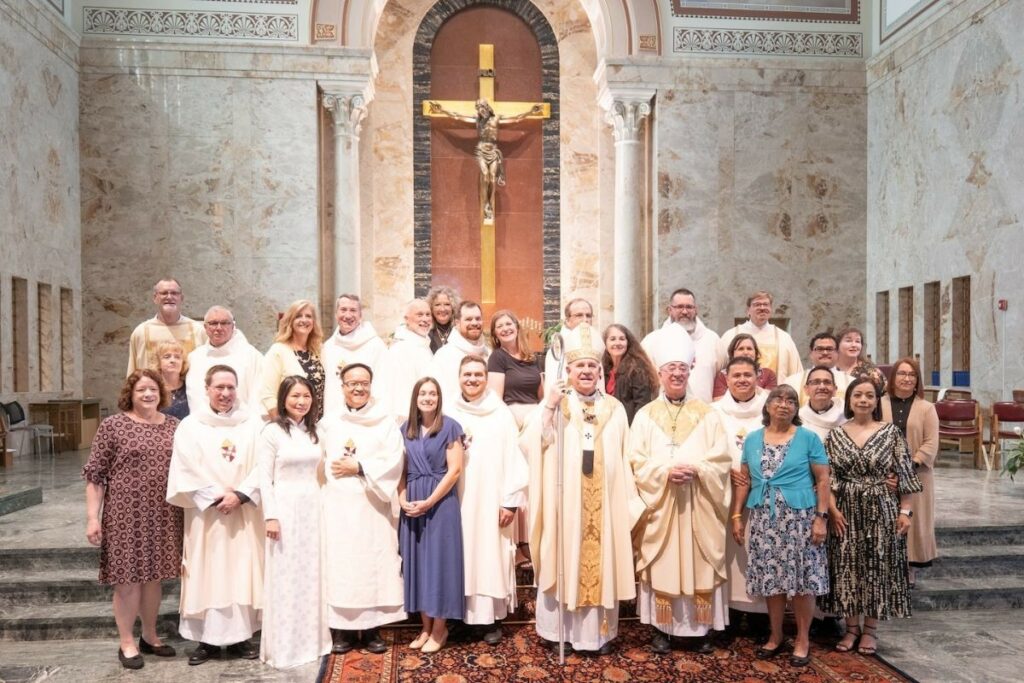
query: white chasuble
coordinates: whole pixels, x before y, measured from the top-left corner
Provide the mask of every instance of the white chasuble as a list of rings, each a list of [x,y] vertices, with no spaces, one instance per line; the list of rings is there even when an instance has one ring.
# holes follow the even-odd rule
[[[631,531],[643,511],[627,456],[628,424],[624,408],[614,397],[599,395],[597,402],[585,407],[574,393],[564,397],[559,407],[565,421],[563,472],[564,480],[562,501],[563,511],[561,530],[556,526],[558,465],[554,416],[542,405],[527,419],[519,443],[527,454],[530,473],[529,495],[530,545],[537,587],[537,631],[540,636],[553,642],[558,636],[556,591],[557,569],[555,560],[558,538],[562,538],[564,551],[564,607],[567,638],[575,649],[592,650],[602,646],[617,635],[618,602],[636,597]],[[590,474],[583,474],[584,451],[592,451],[593,464]],[[594,437],[586,443],[587,433]]]
[[[216,414],[209,410],[193,413],[183,420],[176,431],[168,479],[167,501],[184,509],[184,530],[180,606],[180,633],[186,639],[216,645],[227,645],[247,640],[260,626],[263,593],[264,544],[265,532],[258,488],[259,472],[257,467],[256,440],[263,423],[242,406],[228,413]],[[213,504],[229,490],[236,490],[250,497],[250,501],[225,516]]]
[[[322,528],[319,484],[317,480],[317,468],[322,460],[322,441],[314,442],[304,425],[289,421],[288,433],[277,423],[265,424],[257,443],[260,477],[260,490],[264,520],[276,520],[280,527],[279,539],[266,539],[264,602],[260,648],[260,660],[275,668],[288,668],[314,661],[331,649],[331,639],[327,624],[323,585]]]
[[[482,398],[469,403],[460,396],[445,403],[444,412],[462,426],[464,433],[464,469],[457,486],[461,506],[464,553],[464,578],[467,624],[490,624],[507,616],[516,606],[514,522],[503,528],[498,525],[501,508],[519,508],[525,505],[529,474],[526,459],[518,444],[519,431],[513,415],[494,392],[487,390]]]
[[[751,335],[757,343],[760,354],[760,366],[774,371],[779,383],[789,376],[804,371],[800,354],[791,336],[785,331],[770,323],[758,328],[749,320],[742,324],[734,327],[724,333],[721,338],[719,350],[720,359],[723,363],[727,362],[727,346],[738,333],[745,333]]]
[[[712,405],[719,411],[726,434],[733,470],[740,470],[743,442],[748,434],[763,427],[762,418],[762,411],[769,392],[758,388],[753,398],[744,402],[738,402],[728,392]],[[726,541],[726,551],[728,568],[730,608],[746,612],[767,613],[767,608],[763,596],[749,596],[746,591],[746,576],[747,556],[745,546],[737,544],[732,537],[730,523]],[[745,520],[749,513],[744,505],[742,512]]]
[[[381,374],[387,347],[370,322],[364,321],[347,335],[342,335],[337,327],[334,332],[323,344],[321,355],[325,376],[324,399],[324,415],[337,414],[344,409],[344,399],[339,372],[346,366],[353,363],[361,363],[371,368],[375,382],[379,388],[383,383],[377,381]]]
[[[399,552],[397,490],[403,467],[403,442],[399,428],[387,408],[372,400],[359,411],[342,410],[325,416],[317,427],[325,448],[325,473],[327,482],[322,495],[323,517],[325,530],[326,592],[330,628],[349,630],[364,630],[405,619],[402,568]],[[331,462],[353,457],[362,467],[363,475],[335,477],[331,472]]]
[[[209,401],[206,394],[205,377],[207,370],[212,366],[221,364],[231,367],[237,373],[237,402],[254,412],[262,411],[263,366],[264,362],[263,354],[250,344],[240,330],[235,329],[234,334],[226,343],[218,347],[214,347],[207,343],[197,348],[188,355],[189,370],[186,376],[186,391],[190,412],[209,411]]]
[[[697,398],[675,406],[662,396],[644,407],[637,413],[630,431],[629,455],[639,493],[647,508],[636,533],[640,540],[637,570],[641,587],[640,612],[642,621],[674,636],[703,636],[712,628],[720,631],[727,624],[726,571],[726,524],[731,496],[729,477],[732,461],[728,451],[727,438],[718,413]],[[678,464],[695,467],[698,473],[692,481],[679,486],[668,482],[669,471]]]
[[[844,400],[834,396],[831,406],[821,414],[813,410],[809,404],[802,407],[798,413],[804,427],[812,431],[819,436],[823,443],[831,430],[844,424],[848,421],[844,411]],[[842,375],[846,373],[836,373]]]
[[[395,330],[394,340],[384,356],[383,367],[378,381],[376,367],[373,393],[386,407],[399,424],[407,420],[408,416],[412,390],[417,381],[428,374],[433,357],[431,353],[429,337],[418,334],[402,324]]]
[[[459,381],[459,367],[463,358],[468,355],[477,355],[482,357],[486,363],[490,352],[485,343],[482,335],[478,342],[474,343],[462,336],[458,329],[452,329],[447,342],[434,355],[426,374],[435,378],[440,384],[443,397],[445,401],[454,400],[461,393]]]

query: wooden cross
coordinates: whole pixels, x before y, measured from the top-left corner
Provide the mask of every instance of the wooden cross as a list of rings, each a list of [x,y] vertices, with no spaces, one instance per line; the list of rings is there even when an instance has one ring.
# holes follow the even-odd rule
[[[422,115],[433,118],[452,118],[464,122],[477,123],[477,102],[484,99],[489,103],[497,118],[496,125],[527,119],[550,119],[550,104],[540,102],[496,102],[494,98],[495,81],[494,64],[494,45],[480,44],[479,49],[479,87],[477,101],[424,100],[422,107]],[[482,195],[481,200],[481,301],[485,304],[494,304],[496,296],[495,225],[496,207],[492,205],[489,217],[485,211],[485,199]]]

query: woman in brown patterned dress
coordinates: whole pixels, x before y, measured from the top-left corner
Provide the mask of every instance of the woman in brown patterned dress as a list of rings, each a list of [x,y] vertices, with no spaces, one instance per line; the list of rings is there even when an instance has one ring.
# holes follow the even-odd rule
[[[179,423],[177,419],[159,412],[169,401],[159,373],[144,368],[133,372],[125,381],[117,405],[123,412],[103,420],[96,434],[88,461],[83,470],[86,487],[88,542],[101,547],[99,582],[114,586],[113,606],[120,639],[119,659],[125,668],[136,669],[143,667],[142,653],[165,657],[174,656],[174,649],[163,644],[156,632],[156,620],[161,598],[161,581],[178,577],[180,573],[183,529],[182,510],[166,503],[167,480],[174,433]],[[136,646],[132,627],[139,616],[142,622],[142,634]]]
[[[842,652],[851,651],[859,643],[858,653],[872,655],[877,649],[876,632],[878,619],[909,617],[911,613],[907,566],[906,534],[911,524],[911,495],[921,491],[921,483],[914,472],[905,440],[896,425],[881,422],[880,392],[870,377],[861,377],[850,383],[845,394],[845,414],[851,421],[830,431],[825,441],[832,474],[832,499],[829,511],[832,533],[827,541],[831,592],[818,602],[824,612],[846,616],[847,633],[835,648]],[[895,472],[898,483],[895,494],[886,486],[886,477]]]

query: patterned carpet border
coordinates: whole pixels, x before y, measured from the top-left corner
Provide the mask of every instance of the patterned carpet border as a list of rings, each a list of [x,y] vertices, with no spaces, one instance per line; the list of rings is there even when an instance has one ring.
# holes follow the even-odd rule
[[[738,638],[728,643],[720,643],[713,654],[703,656],[681,651],[665,656],[654,655],[648,648],[652,628],[635,622],[621,623],[614,654],[603,657],[575,654],[567,656],[565,667],[558,666],[557,655],[545,650],[531,625],[505,627],[505,639],[496,648],[477,641],[451,643],[438,653],[428,655],[408,649],[407,644],[416,634],[416,629],[386,629],[381,633],[391,647],[384,655],[375,655],[355,650],[345,655],[329,655],[322,667],[317,683],[504,683],[508,681],[539,681],[543,682],[588,681],[667,683],[671,682],[721,682],[752,683],[763,681],[786,683],[826,683],[854,681],[868,683],[914,683],[912,679],[879,658],[834,652],[830,642],[812,642],[811,665],[801,668],[790,667],[788,653],[770,661],[757,660],[754,654],[757,645],[750,639]]]

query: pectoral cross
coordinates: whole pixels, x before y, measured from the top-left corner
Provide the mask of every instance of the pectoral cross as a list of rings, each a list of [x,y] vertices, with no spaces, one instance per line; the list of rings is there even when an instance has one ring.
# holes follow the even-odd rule
[[[494,65],[494,45],[480,44],[479,49],[479,81],[478,100],[472,101],[424,100],[422,107],[423,116],[448,118],[477,125],[478,137],[476,155],[481,171],[479,187],[481,215],[481,302],[494,305],[496,296],[495,235],[496,185],[506,185],[503,157],[497,143],[497,136],[500,125],[528,119],[550,119],[550,105],[542,102],[495,102],[494,97],[495,82]]]

